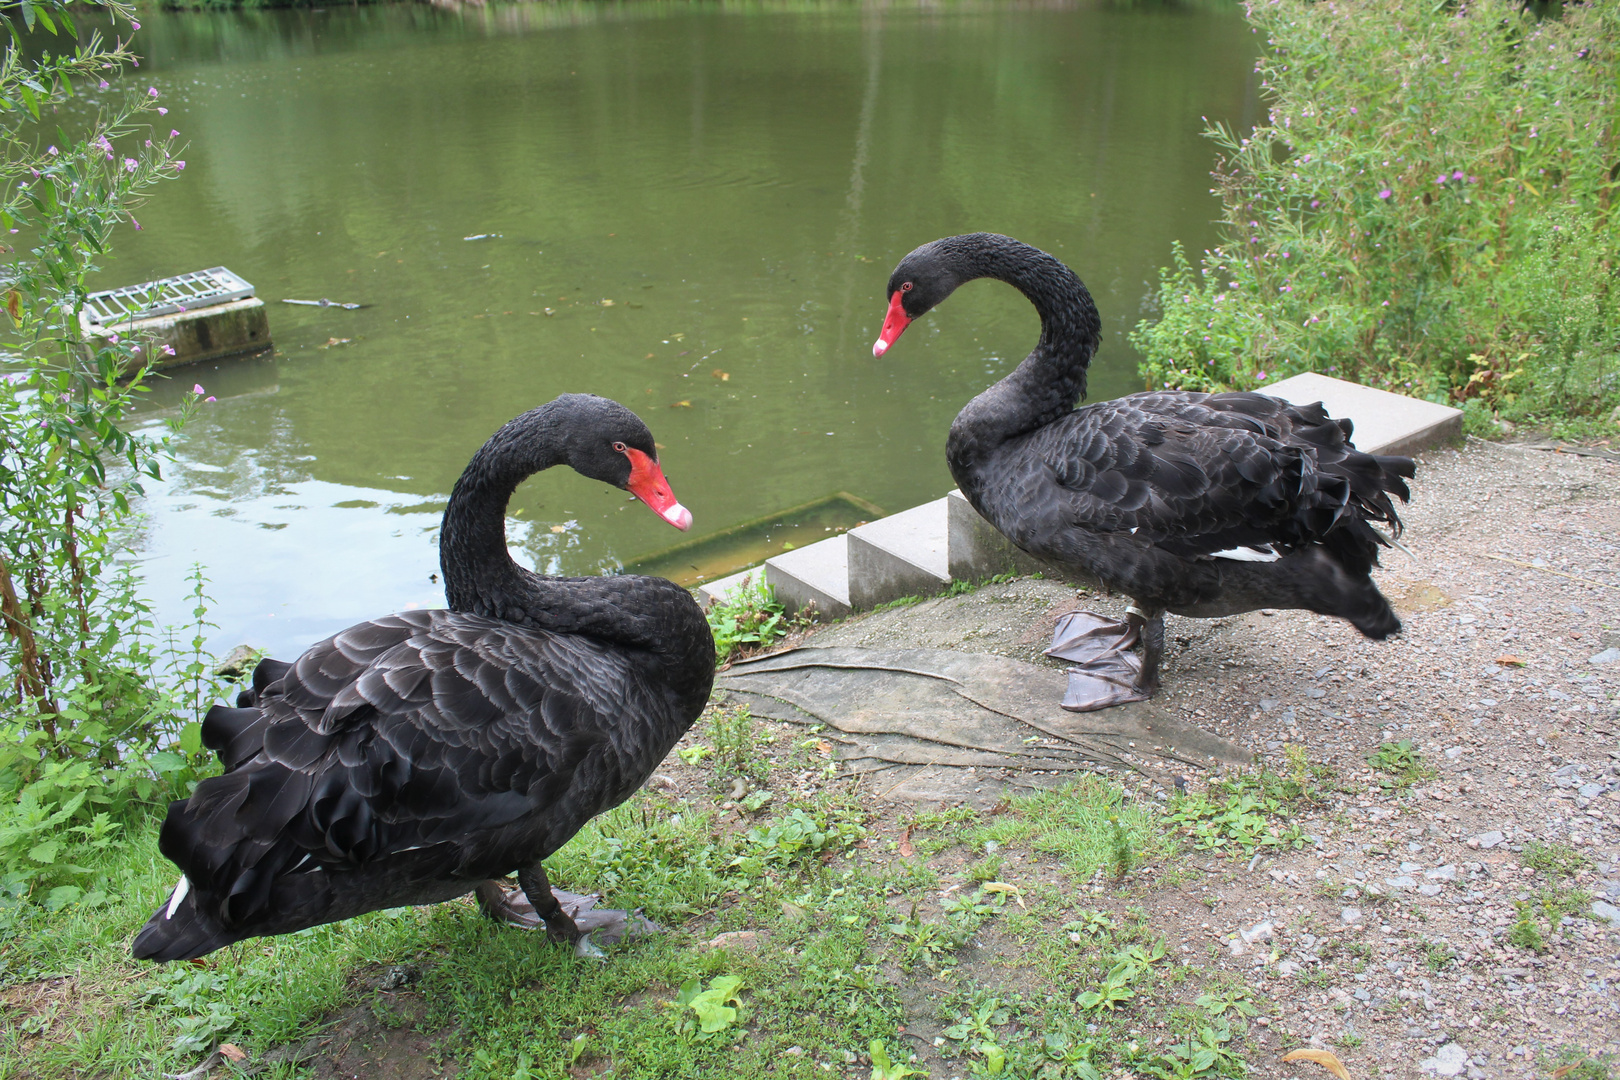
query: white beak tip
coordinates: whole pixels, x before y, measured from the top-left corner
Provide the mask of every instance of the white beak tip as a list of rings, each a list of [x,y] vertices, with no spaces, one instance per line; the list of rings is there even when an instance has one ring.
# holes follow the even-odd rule
[[[691,512],[681,504],[676,503],[662,514],[666,521],[681,531],[687,531],[691,526],[693,519]]]
[[[872,351],[875,358],[881,357],[886,351],[889,346],[888,343],[880,338],[873,345]]]

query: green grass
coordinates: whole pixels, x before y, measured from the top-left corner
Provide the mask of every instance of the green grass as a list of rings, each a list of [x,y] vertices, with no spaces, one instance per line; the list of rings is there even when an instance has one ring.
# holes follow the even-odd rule
[[[996,844],[998,848],[1023,847],[1036,854],[1055,857],[1075,883],[1089,882],[1098,869],[1117,867],[1121,845],[1128,845],[1135,859],[1162,856],[1168,849],[1155,819],[1140,805],[1123,799],[1118,787],[1094,777],[1085,777],[1056,792],[1045,792],[1009,800],[1009,812],[981,819],[961,835],[967,845],[982,850],[987,842]]]
[[[41,979],[72,979],[53,1007],[10,1010],[0,1036],[0,1077],[119,1076],[190,1070],[221,1040],[237,1044],[257,1063],[276,1048],[305,1044],[341,1017],[366,1024],[361,1043],[426,1038],[432,1058],[474,1080],[588,1075],[818,1078],[859,1069],[900,1078],[918,1045],[895,1035],[909,1014],[905,996],[933,986],[944,1027],[967,1025],[940,1050],[953,1075],[1098,1079],[1116,1068],[1165,1078],[1237,1075],[1252,998],[1228,985],[1200,998],[1200,972],[1171,960],[1144,910],[1111,908],[1114,889],[1089,887],[1116,871],[1122,839],[1136,861],[1173,859],[1176,846],[1154,814],[1099,777],[1006,803],[993,814],[954,808],[875,820],[871,809],[838,787],[807,797],[768,773],[774,801],[750,816],[720,810],[711,779],[760,759],[764,739],[736,713],[723,713],[699,732],[710,752],[696,764],[698,796],[685,800],[648,791],[594,820],[547,864],[558,886],[604,893],[608,905],[641,908],[667,932],[611,951],[606,964],[580,959],[538,936],[493,924],[466,901],[378,913],[280,938],[252,940],[209,957],[204,966],[140,964],[127,956],[129,937],[168,894],[174,871],[156,852],[157,815],[141,813],[125,823],[126,843],[100,851],[91,873],[108,897],[99,907],[21,904],[0,909],[0,993],[8,1003],[39,1000]],[[759,950],[704,948],[714,935],[744,929],[763,935]],[[375,989],[378,973],[404,964],[420,975],[402,993]],[[901,858],[894,839],[908,826],[917,852]],[[262,1074],[290,1078],[300,1067],[285,1061]]]

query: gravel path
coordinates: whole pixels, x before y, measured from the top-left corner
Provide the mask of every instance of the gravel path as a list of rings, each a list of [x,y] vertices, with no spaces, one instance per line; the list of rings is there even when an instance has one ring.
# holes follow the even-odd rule
[[[1547,1077],[1565,1054],[1620,1052],[1620,463],[1473,441],[1422,455],[1404,539],[1411,553],[1390,553],[1379,581],[1406,621],[1404,634],[1386,643],[1366,642],[1348,625],[1301,612],[1260,612],[1214,622],[1171,618],[1161,705],[1253,749],[1279,770],[1291,745],[1332,772],[1314,782],[1316,802],[1296,820],[1311,841],[1303,848],[1246,860],[1194,856],[1195,879],[1152,890],[1146,902],[1170,945],[1240,974],[1275,1003],[1258,1032],[1263,1047],[1318,1046],[1338,1053],[1355,1076]],[[1057,612],[1074,606],[1073,591],[1052,582],[1024,581],[861,619],[815,634],[815,644],[934,645],[1036,658]],[[1421,776],[1403,786],[1367,764],[1379,745],[1403,740],[1421,757]],[[1324,1080],[1319,1066],[1259,1056],[1258,1074]],[[1548,853],[1578,856],[1573,876],[1529,866]],[[964,601],[983,614],[971,625],[949,612]],[[1170,794],[1140,781],[1139,796],[1163,801]],[[1536,949],[1526,942],[1523,912],[1542,939]],[[1122,601],[1090,599],[1083,606],[1117,610]]]

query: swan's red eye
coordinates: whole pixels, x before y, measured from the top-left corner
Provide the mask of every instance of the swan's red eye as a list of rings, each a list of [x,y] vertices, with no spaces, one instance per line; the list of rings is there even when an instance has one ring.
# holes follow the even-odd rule
[[[901,287],[901,291],[910,291],[913,287],[913,282],[904,282]]]
[[[613,448],[616,452],[625,453],[627,449],[626,444],[617,441],[613,443]]]

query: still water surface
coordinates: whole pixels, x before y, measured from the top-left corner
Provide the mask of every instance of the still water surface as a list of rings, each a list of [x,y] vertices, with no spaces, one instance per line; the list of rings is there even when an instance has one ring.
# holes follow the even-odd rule
[[[270,306],[273,356],[178,370],[154,410],[198,382],[217,398],[186,431],[169,481],[152,495],[141,555],[163,620],[185,619],[185,574],[194,561],[209,569],[219,649],[246,641],[286,655],[359,618],[443,601],[435,580],[437,513],[470,453],[504,420],[563,391],[595,391],[636,408],[662,445],[665,470],[703,535],[841,490],[893,512],[949,490],[941,445],[957,408],[1025,355],[1038,329],[1026,301],[994,282],[964,289],[879,362],[871,358],[888,270],[918,242],[972,229],[1006,232],[1047,248],[1072,264],[1096,293],[1107,335],[1091,380],[1097,398],[1139,389],[1125,335],[1174,240],[1196,249],[1212,242],[1211,154],[1199,118],[1252,123],[1254,42],[1234,8],[1103,4],[529,4],[446,12],[425,6],[150,16],[136,39],[146,57],[136,78],[159,89],[189,147],[186,172],[138,213],[144,230],[120,232],[102,286],[223,264],[252,281]],[[521,559],[552,573],[609,571],[685,538],[621,494],[559,469],[527,483],[513,503],[512,538]],[[281,304],[324,297],[368,306],[352,311]]]

